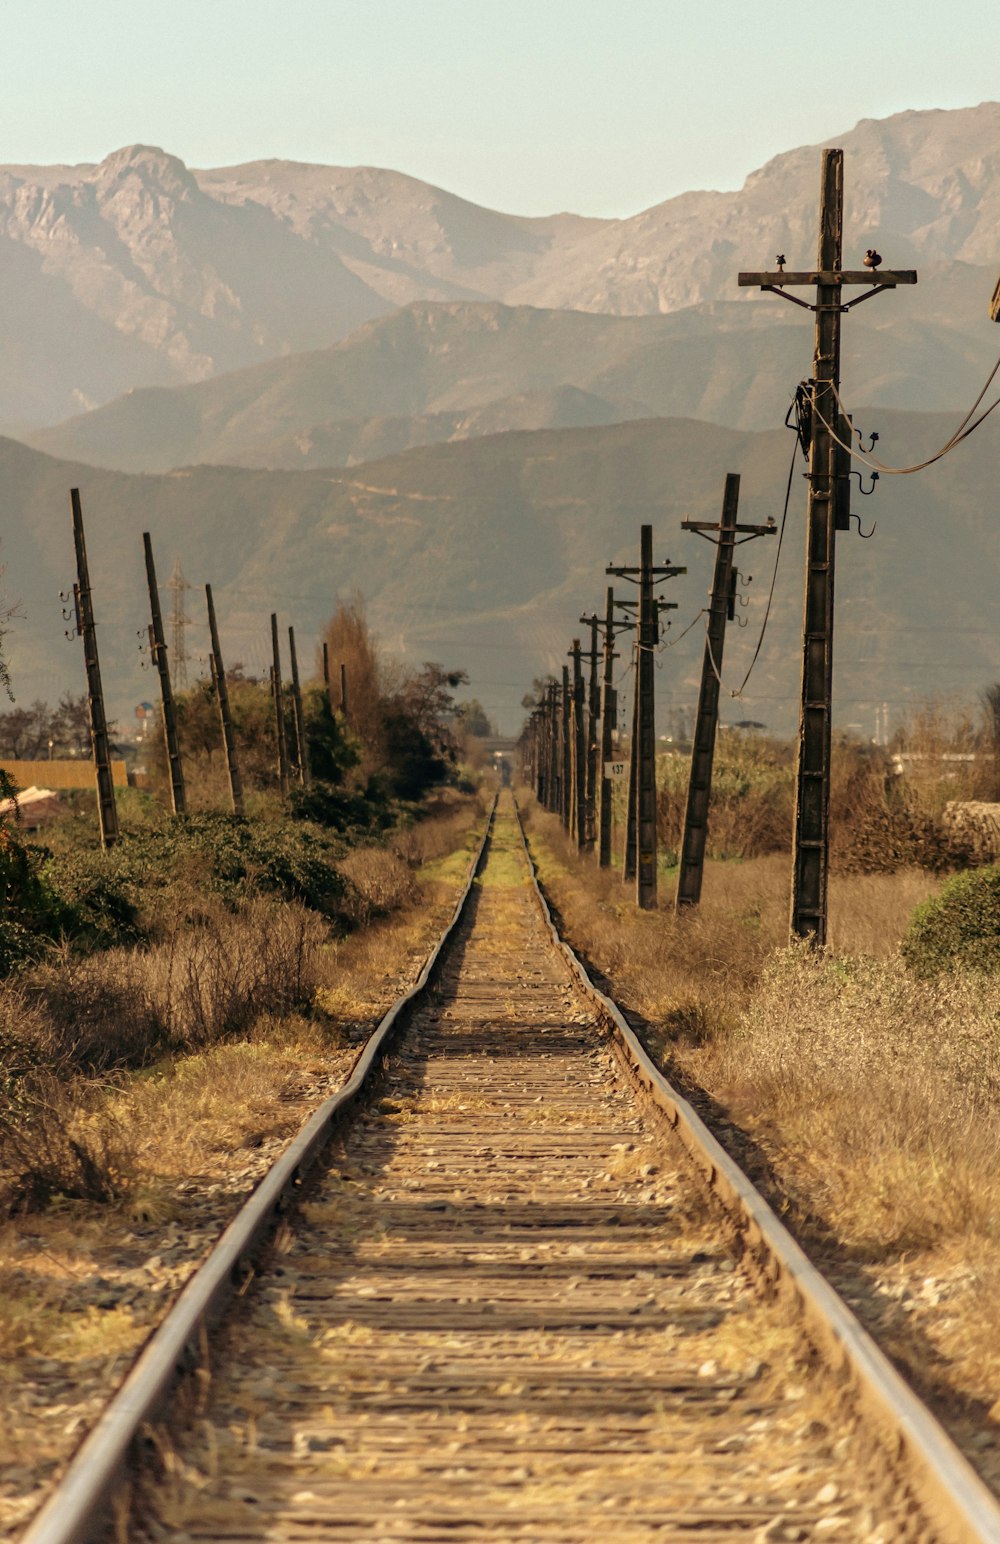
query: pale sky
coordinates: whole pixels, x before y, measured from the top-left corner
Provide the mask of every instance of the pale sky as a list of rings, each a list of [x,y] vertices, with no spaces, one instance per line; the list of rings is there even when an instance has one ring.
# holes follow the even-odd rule
[[[127,143],[158,144],[197,167],[269,157],[393,167],[490,206],[528,215],[567,209],[590,215],[626,215],[693,187],[734,188],[754,169],[782,150],[837,137],[861,119],[913,108],[970,106],[1000,96],[995,3],[965,0],[943,7],[928,0],[889,0],[824,8],[753,0],[393,0],[0,0],[4,73],[0,93],[0,163],[94,161]]]

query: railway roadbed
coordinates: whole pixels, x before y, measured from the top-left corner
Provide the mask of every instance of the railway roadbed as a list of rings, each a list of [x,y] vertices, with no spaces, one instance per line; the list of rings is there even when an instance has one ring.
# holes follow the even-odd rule
[[[781,1298],[765,1295],[736,1262],[728,1220],[708,1199],[663,1115],[624,1079],[606,1033],[551,938],[537,904],[511,800],[503,796],[481,878],[432,992],[393,1051],[375,1096],[343,1128],[272,1245],[261,1273],[226,1316],[186,1397],[155,1436],[155,1462],[134,1485],[125,1538],[235,1544],[337,1540],[750,1541],[841,1539],[856,1544],[937,1538]]]

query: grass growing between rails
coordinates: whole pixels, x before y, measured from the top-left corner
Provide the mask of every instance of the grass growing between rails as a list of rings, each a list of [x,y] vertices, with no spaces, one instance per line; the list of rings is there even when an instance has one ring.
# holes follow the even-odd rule
[[[568,938],[606,978],[618,1000],[636,1015],[651,1053],[699,1105],[880,1339],[939,1409],[986,1478],[1000,1487],[1000,1343],[995,1330],[1000,1278],[1000,975],[952,970],[922,977],[907,966],[900,949],[913,912],[930,915],[942,882],[916,869],[864,875],[834,873],[831,883],[831,948],[822,954],[787,944],[789,861],[786,856],[707,864],[701,908],[678,916],[666,886],[657,912],[639,913],[616,876],[601,874],[591,858],[579,858],[556,819],[530,806],[527,821],[532,851]]]
[[[339,1087],[378,1018],[416,975],[452,910],[482,828],[482,805],[468,798],[396,834],[390,847],[357,848],[345,859],[365,924],[346,934],[291,902],[253,920],[256,945],[280,920],[308,927],[297,990],[284,1002],[262,1007],[229,1036],[192,1039],[137,1066],[70,1078],[48,1074],[40,1098],[49,1111],[22,1127],[27,1145],[19,1160],[17,1140],[6,1148],[8,1199],[19,1188],[23,1207],[0,1224],[0,1538],[11,1538],[37,1507],[45,1488],[127,1370],[133,1355],[242,1200],[318,1102]],[[52,1169],[47,1195],[25,1195],[25,1173]],[[82,1152],[94,1187],[89,1194],[70,1195]],[[119,952],[150,969],[160,947]],[[73,962],[73,970],[100,969],[108,954]],[[242,930],[250,919],[239,912],[229,919]]]

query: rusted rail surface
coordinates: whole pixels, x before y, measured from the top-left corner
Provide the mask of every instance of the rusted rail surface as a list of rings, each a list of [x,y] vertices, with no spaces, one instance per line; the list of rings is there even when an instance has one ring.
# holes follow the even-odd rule
[[[509,796],[503,796],[491,847],[430,993],[417,1004],[371,1095],[336,1132],[332,1148],[282,1227],[265,1270],[221,1326],[186,1416],[156,1433],[155,1463],[139,1481],[123,1536],[138,1541],[386,1540],[713,1541],[841,1538],[847,1541],[1000,1540],[997,1505],[920,1405],[871,1394],[872,1343],[792,1243],[754,1190],[646,1059],[627,1026],[550,931]],[[24,1538],[34,1544],[100,1537],[95,1508],[68,1533],[57,1497]],[[707,1203],[691,1156],[722,1204]],[[365,1054],[373,1077],[387,1043]],[[788,1293],[760,1290],[775,1279]]]

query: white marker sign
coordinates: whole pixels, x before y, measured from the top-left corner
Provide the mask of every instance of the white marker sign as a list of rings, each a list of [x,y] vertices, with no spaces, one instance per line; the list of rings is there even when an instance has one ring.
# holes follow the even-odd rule
[[[621,779],[626,776],[628,768],[628,763],[624,761],[608,761],[604,763],[603,774],[605,778],[612,779]]]

